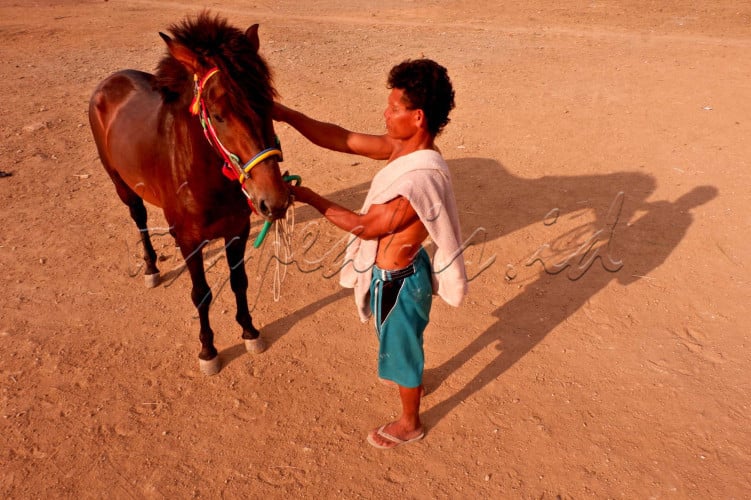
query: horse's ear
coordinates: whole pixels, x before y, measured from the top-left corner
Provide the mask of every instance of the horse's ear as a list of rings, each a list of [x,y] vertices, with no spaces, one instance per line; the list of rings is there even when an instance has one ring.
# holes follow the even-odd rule
[[[194,52],[180,43],[172,39],[167,35],[159,31],[160,36],[165,42],[171,55],[187,68],[192,73],[198,73],[200,68],[197,57]]]
[[[245,35],[248,39],[254,48],[257,53],[260,45],[258,33],[259,24],[254,24],[246,30]]]

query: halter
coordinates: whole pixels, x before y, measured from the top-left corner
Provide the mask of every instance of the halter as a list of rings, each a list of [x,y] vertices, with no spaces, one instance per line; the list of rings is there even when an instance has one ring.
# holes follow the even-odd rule
[[[219,139],[209,116],[202,94],[208,80],[220,71],[215,66],[205,74],[203,78],[199,80],[198,75],[194,73],[194,97],[190,107],[191,114],[198,115],[206,138],[213,147],[220,153],[224,160],[222,171],[225,176],[231,180],[239,180],[241,188],[247,199],[250,207],[253,212],[257,213],[250,196],[244,186],[245,179],[249,176],[251,169],[273,156],[277,156],[279,162],[284,161],[279,140],[275,137],[275,147],[264,149],[251,158],[248,162],[241,166],[239,157],[228,150]]]

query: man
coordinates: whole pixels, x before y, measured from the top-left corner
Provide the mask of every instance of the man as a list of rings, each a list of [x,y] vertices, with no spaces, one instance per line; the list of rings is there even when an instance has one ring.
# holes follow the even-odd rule
[[[343,286],[355,288],[355,298],[363,322],[374,313],[379,345],[378,378],[398,385],[402,408],[401,418],[371,431],[367,442],[378,448],[390,448],[421,439],[425,433],[419,417],[424,362],[423,331],[427,325],[434,290],[451,305],[458,306],[466,293],[467,285],[461,246],[461,234],[449,171],[434,143],[435,138],[449,121],[448,114],[454,106],[454,92],[446,69],[433,61],[421,59],[404,62],[392,68],[388,80],[390,91],[384,116],[387,130],[383,135],[355,133],[333,124],[320,122],[279,104],[275,104],[274,119],[290,124],[314,144],[336,151],[389,161],[374,178],[360,214],[353,212],[330,201],[302,186],[292,187],[295,198],[314,207],[335,225],[353,235],[347,250],[340,281]],[[430,235],[437,249],[432,264],[422,243]]]

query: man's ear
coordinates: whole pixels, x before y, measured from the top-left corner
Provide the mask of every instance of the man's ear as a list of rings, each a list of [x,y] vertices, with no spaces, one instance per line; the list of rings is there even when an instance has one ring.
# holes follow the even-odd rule
[[[414,117],[415,123],[418,127],[423,128],[427,128],[427,123],[424,112],[422,109],[419,108],[415,110]]]

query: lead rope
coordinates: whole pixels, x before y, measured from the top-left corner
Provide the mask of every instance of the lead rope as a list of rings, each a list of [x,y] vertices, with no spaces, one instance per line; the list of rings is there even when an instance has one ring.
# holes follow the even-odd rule
[[[278,220],[274,222],[274,231],[275,237],[273,245],[274,249],[275,265],[272,285],[274,301],[276,302],[280,299],[281,293],[281,284],[286,276],[286,266],[292,262],[293,255],[292,244],[292,236],[294,231],[295,219],[294,203],[292,203],[291,209],[286,212],[284,220]],[[270,221],[265,221],[253,244],[253,248],[259,248],[265,239],[272,224]],[[292,183],[296,186],[301,185],[301,177],[298,175],[288,175],[283,176],[283,182]],[[284,264],[284,271],[281,270],[281,264]],[[281,257],[282,252],[284,257],[284,262]]]
[[[294,232],[295,218],[294,204],[287,212],[284,220],[279,220],[274,224],[275,228],[274,254],[276,263],[275,264],[273,283],[273,297],[275,302],[278,302],[281,296],[281,285],[285,278],[287,271],[287,267],[292,261],[293,257],[292,240],[292,236]],[[283,253],[284,260],[283,262],[279,253]]]

